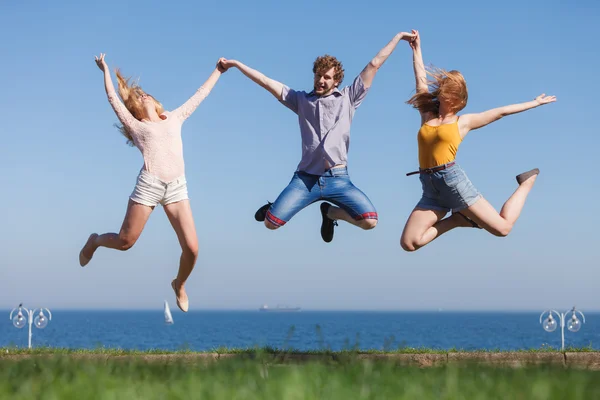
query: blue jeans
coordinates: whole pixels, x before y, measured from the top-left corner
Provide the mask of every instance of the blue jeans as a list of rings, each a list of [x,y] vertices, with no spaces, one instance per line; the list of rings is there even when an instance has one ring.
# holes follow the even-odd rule
[[[471,182],[462,168],[457,163],[445,169],[432,173],[420,173],[420,179],[423,191],[422,197],[416,207],[426,209],[457,212],[469,207],[480,199],[481,195]]]
[[[347,167],[339,167],[328,170],[322,175],[313,175],[300,171],[296,171],[288,185],[281,193],[269,209],[266,215],[266,219],[276,226],[282,226],[301,210],[314,202],[321,200],[326,200],[345,210],[354,220],[371,219],[377,219],[378,215],[375,208],[367,196],[352,183],[347,172]]]

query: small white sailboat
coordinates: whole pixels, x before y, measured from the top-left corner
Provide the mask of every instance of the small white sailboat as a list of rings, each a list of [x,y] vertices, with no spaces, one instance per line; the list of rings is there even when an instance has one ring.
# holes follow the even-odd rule
[[[164,311],[165,323],[168,324],[172,324],[174,323],[169,306],[167,301],[165,299],[164,306]]]

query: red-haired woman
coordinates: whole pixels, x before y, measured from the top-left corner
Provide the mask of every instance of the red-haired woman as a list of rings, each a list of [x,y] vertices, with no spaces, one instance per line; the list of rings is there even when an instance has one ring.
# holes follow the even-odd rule
[[[498,213],[474,186],[455,159],[458,148],[468,132],[480,128],[505,116],[517,113],[556,101],[556,97],[543,94],[528,102],[496,108],[481,113],[457,115],[467,104],[468,94],[465,80],[460,72],[437,69],[426,71],[423,63],[419,33],[413,30],[416,37],[410,44],[413,51],[413,59],[416,84],[416,93],[407,103],[419,110],[421,117],[421,126],[418,133],[419,163],[419,170],[408,174],[419,174],[423,192],[422,197],[410,215],[401,236],[401,247],[407,251],[414,251],[424,246],[446,232],[457,227],[471,227],[482,228],[497,236],[504,236],[508,235],[519,216],[529,193],[540,171],[536,168],[516,176],[518,187]],[[449,212],[453,212],[450,217],[442,219]],[[432,78],[427,81],[427,72]]]

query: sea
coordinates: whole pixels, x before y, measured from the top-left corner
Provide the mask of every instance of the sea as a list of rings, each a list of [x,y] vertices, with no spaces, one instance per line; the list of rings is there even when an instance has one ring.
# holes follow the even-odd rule
[[[306,311],[282,313],[251,311],[191,311],[185,314],[176,309],[172,310],[174,324],[165,324],[163,309],[137,311],[86,311],[52,310],[52,319],[44,329],[32,328],[32,347],[53,347],[75,349],[94,349],[103,348],[133,350],[181,350],[204,351],[227,348],[251,348],[268,346],[281,349],[312,350],[392,350],[406,347],[419,348],[423,347],[441,350],[461,349],[466,350],[513,350],[551,348],[561,349],[561,327],[550,333],[545,331],[539,321],[540,312],[457,312],[435,311],[430,312],[322,311]],[[565,347],[588,347],[600,351],[600,313],[585,313],[585,324],[574,334],[565,327]],[[5,310],[0,325],[0,347],[28,347],[28,326],[17,330],[9,319],[10,310]]]

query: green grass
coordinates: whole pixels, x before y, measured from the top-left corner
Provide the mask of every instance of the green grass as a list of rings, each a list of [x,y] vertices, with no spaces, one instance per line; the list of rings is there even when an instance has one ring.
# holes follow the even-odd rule
[[[51,357],[35,357],[12,360],[0,358],[0,398],[13,400],[26,399],[175,399],[183,398],[216,399],[415,399],[423,400],[432,399],[568,399],[572,400],[600,398],[600,371],[593,371],[544,366],[515,368],[498,368],[479,366],[451,366],[424,368],[402,367],[386,362],[360,362],[350,361],[336,364],[316,363],[289,365],[269,365],[258,360],[242,359],[223,360],[217,363],[190,363],[171,361],[148,363],[136,358],[114,359],[74,359],[65,352]]]

